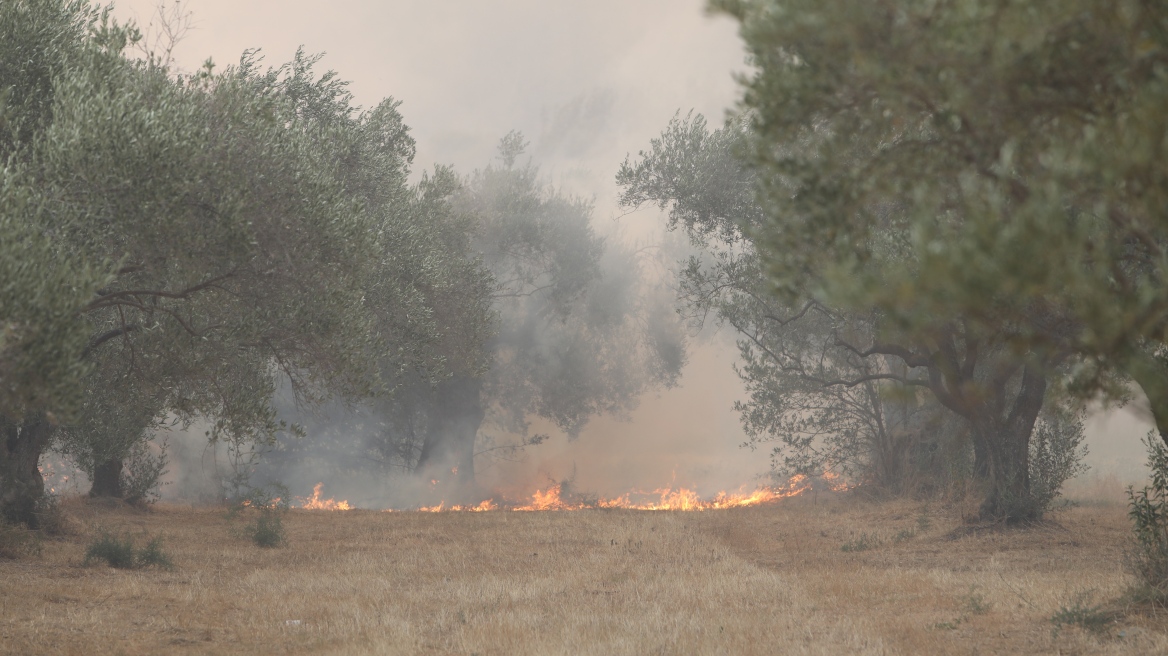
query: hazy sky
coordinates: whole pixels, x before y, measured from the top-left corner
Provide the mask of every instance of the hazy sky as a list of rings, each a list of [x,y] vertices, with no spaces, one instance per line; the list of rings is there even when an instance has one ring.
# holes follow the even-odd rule
[[[326,52],[322,65],[348,79],[359,103],[368,107],[389,96],[403,101],[401,109],[418,142],[418,164],[449,163],[466,172],[487,163],[499,138],[511,129],[520,129],[533,144],[530,153],[558,183],[606,204],[614,190],[612,175],[628,151],[634,153],[659,132],[675,111],[695,109],[716,120],[733,101],[736,87],[731,71],[744,69],[743,54],[732,20],[706,16],[702,0],[343,0],[187,0],[195,27],[176,48],[177,64],[192,71],[209,56],[220,66],[234,64],[245,48],[261,48],[270,64],[286,62],[301,44],[310,52]],[[122,0],[116,4],[119,14],[146,26],[154,15],[156,0]]]

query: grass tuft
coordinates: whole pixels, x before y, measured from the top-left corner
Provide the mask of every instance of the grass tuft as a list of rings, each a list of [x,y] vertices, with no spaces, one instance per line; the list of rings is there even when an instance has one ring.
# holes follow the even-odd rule
[[[139,549],[135,547],[133,538],[128,535],[120,537],[103,531],[97,539],[88,546],[85,557],[85,565],[89,566],[96,562],[103,561],[110,566],[119,569],[136,569],[154,566],[169,570],[174,568],[173,561],[162,551],[161,538],[157,537],[150,540],[145,547]]]

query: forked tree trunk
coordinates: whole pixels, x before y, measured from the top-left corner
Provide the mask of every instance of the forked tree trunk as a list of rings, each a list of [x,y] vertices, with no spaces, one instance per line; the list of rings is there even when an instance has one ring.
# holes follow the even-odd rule
[[[38,502],[44,497],[44,481],[38,467],[40,457],[49,443],[54,428],[44,415],[39,413],[29,415],[19,422],[0,416],[0,515],[9,522],[23,524],[36,529],[38,521],[36,513]]]

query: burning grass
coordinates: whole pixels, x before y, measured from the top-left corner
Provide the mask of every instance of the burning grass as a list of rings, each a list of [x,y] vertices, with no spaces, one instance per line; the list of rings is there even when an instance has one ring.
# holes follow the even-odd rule
[[[160,506],[149,512],[66,501],[66,510],[82,528],[77,536],[45,541],[41,557],[0,562],[0,651],[14,653],[285,653],[400,654],[905,653],[1168,653],[1168,618],[1116,606],[1130,582],[1120,566],[1130,529],[1122,507],[1081,507],[1062,511],[1048,524],[1028,530],[961,530],[960,509],[941,510],[907,502],[876,503],[846,495],[818,494],[760,506],[692,513],[639,511],[408,513],[291,511],[286,518],[288,546],[266,551],[230,534],[222,510]],[[82,566],[87,542],[102,531],[163,536],[176,570],[127,570]],[[1080,626],[1069,611],[1082,607],[1107,620],[1100,626]],[[870,548],[844,551],[862,538]]]
[[[829,474],[815,481],[803,475],[795,475],[784,486],[763,486],[752,491],[720,492],[710,498],[702,498],[696,491],[686,488],[659,488],[651,492],[636,490],[611,498],[574,494],[566,491],[563,484],[554,484],[543,490],[535,490],[528,499],[517,501],[486,499],[477,504],[448,504],[444,501],[432,506],[424,506],[414,509],[419,512],[482,512],[503,510],[521,512],[614,509],[653,511],[699,511],[749,507],[773,503],[804,494],[816,487],[836,492],[848,491],[849,486],[838,477]],[[312,510],[353,510],[348,501],[322,498],[322,483],[317,483],[311,498],[298,497],[298,508]],[[386,512],[398,512],[395,508]]]

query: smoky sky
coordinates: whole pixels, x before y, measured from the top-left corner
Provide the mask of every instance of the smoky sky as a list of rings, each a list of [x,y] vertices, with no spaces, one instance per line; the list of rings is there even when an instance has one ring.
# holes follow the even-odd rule
[[[261,48],[270,64],[287,61],[299,46],[326,54],[322,64],[349,80],[358,103],[369,107],[388,95],[403,101],[401,110],[418,143],[419,169],[437,163],[452,164],[464,172],[486,164],[499,137],[512,129],[520,129],[532,143],[531,154],[561,186],[606,203],[613,194],[612,175],[626,153],[645,146],[677,109],[693,109],[718,119],[734,101],[736,84],[731,73],[746,69],[735,25],[725,17],[710,18],[703,10],[703,0],[590,0],[583,2],[536,0],[346,0],[327,2],[304,0],[189,0],[183,4],[193,15],[194,27],[174,50],[178,66],[192,71],[210,56],[219,67],[235,63],[245,48]],[[156,7],[155,0],[124,0],[117,4],[119,15],[134,18],[145,28]]]

